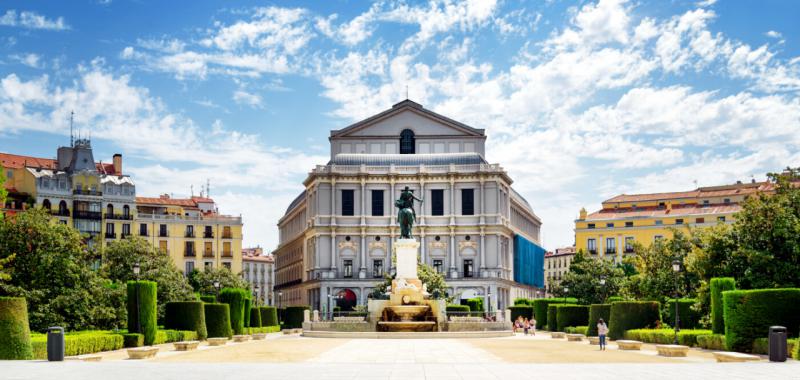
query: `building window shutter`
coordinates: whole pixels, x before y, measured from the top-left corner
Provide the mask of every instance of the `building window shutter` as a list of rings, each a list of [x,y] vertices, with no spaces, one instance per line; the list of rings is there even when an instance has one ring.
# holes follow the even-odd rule
[[[372,216],[384,216],[384,190],[371,190],[372,200]]]
[[[440,216],[444,215],[443,209],[444,203],[443,198],[444,190],[440,189],[431,190],[431,214],[435,216]]]
[[[462,189],[462,215],[474,215],[474,189]]]
[[[354,190],[341,190],[342,196],[342,216],[354,216]]]

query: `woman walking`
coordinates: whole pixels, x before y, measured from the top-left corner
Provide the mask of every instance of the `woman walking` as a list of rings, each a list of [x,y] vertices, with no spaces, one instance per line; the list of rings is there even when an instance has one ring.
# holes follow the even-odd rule
[[[536,330],[536,322],[535,317],[532,317],[530,321],[530,327],[532,335],[535,336]]]
[[[608,333],[608,328],[606,324],[602,318],[598,321],[597,325],[599,340],[600,350],[605,350],[606,344],[606,336]]]
[[[530,325],[529,320],[526,318],[525,317],[523,321],[523,325],[524,335],[526,335],[527,336],[529,331]]]

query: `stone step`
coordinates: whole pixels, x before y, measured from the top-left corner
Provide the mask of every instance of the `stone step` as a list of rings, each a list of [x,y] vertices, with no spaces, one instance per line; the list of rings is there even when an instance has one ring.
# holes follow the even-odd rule
[[[617,340],[616,343],[618,347],[619,350],[641,350],[642,342],[633,340]]]
[[[127,353],[130,359],[146,359],[151,358],[155,356],[159,349],[158,347],[148,346],[141,347],[131,348],[127,349]]]
[[[761,359],[759,356],[741,353],[735,352],[712,352],[718,362],[737,362],[760,361]]]
[[[656,345],[656,350],[657,348],[658,355],[668,357],[686,357],[688,354],[689,347],[681,345]]]

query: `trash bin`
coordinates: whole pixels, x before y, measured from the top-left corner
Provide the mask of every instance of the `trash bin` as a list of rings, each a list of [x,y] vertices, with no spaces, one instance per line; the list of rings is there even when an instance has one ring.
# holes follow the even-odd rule
[[[57,327],[49,327],[47,335],[47,355],[48,361],[64,361],[65,353],[65,343],[64,328],[55,326]]]
[[[787,358],[787,331],[786,327],[780,326],[771,326],[769,329],[769,360],[772,362],[785,362]]]

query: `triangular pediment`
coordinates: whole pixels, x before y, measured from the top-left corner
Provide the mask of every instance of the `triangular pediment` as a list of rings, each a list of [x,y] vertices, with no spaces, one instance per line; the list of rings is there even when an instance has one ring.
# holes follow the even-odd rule
[[[397,136],[404,129],[412,129],[417,137],[430,136],[450,136],[473,137],[484,137],[484,130],[474,128],[426,109],[417,103],[406,100],[395,105],[390,109],[339,130],[331,131],[331,138],[360,137]]]

